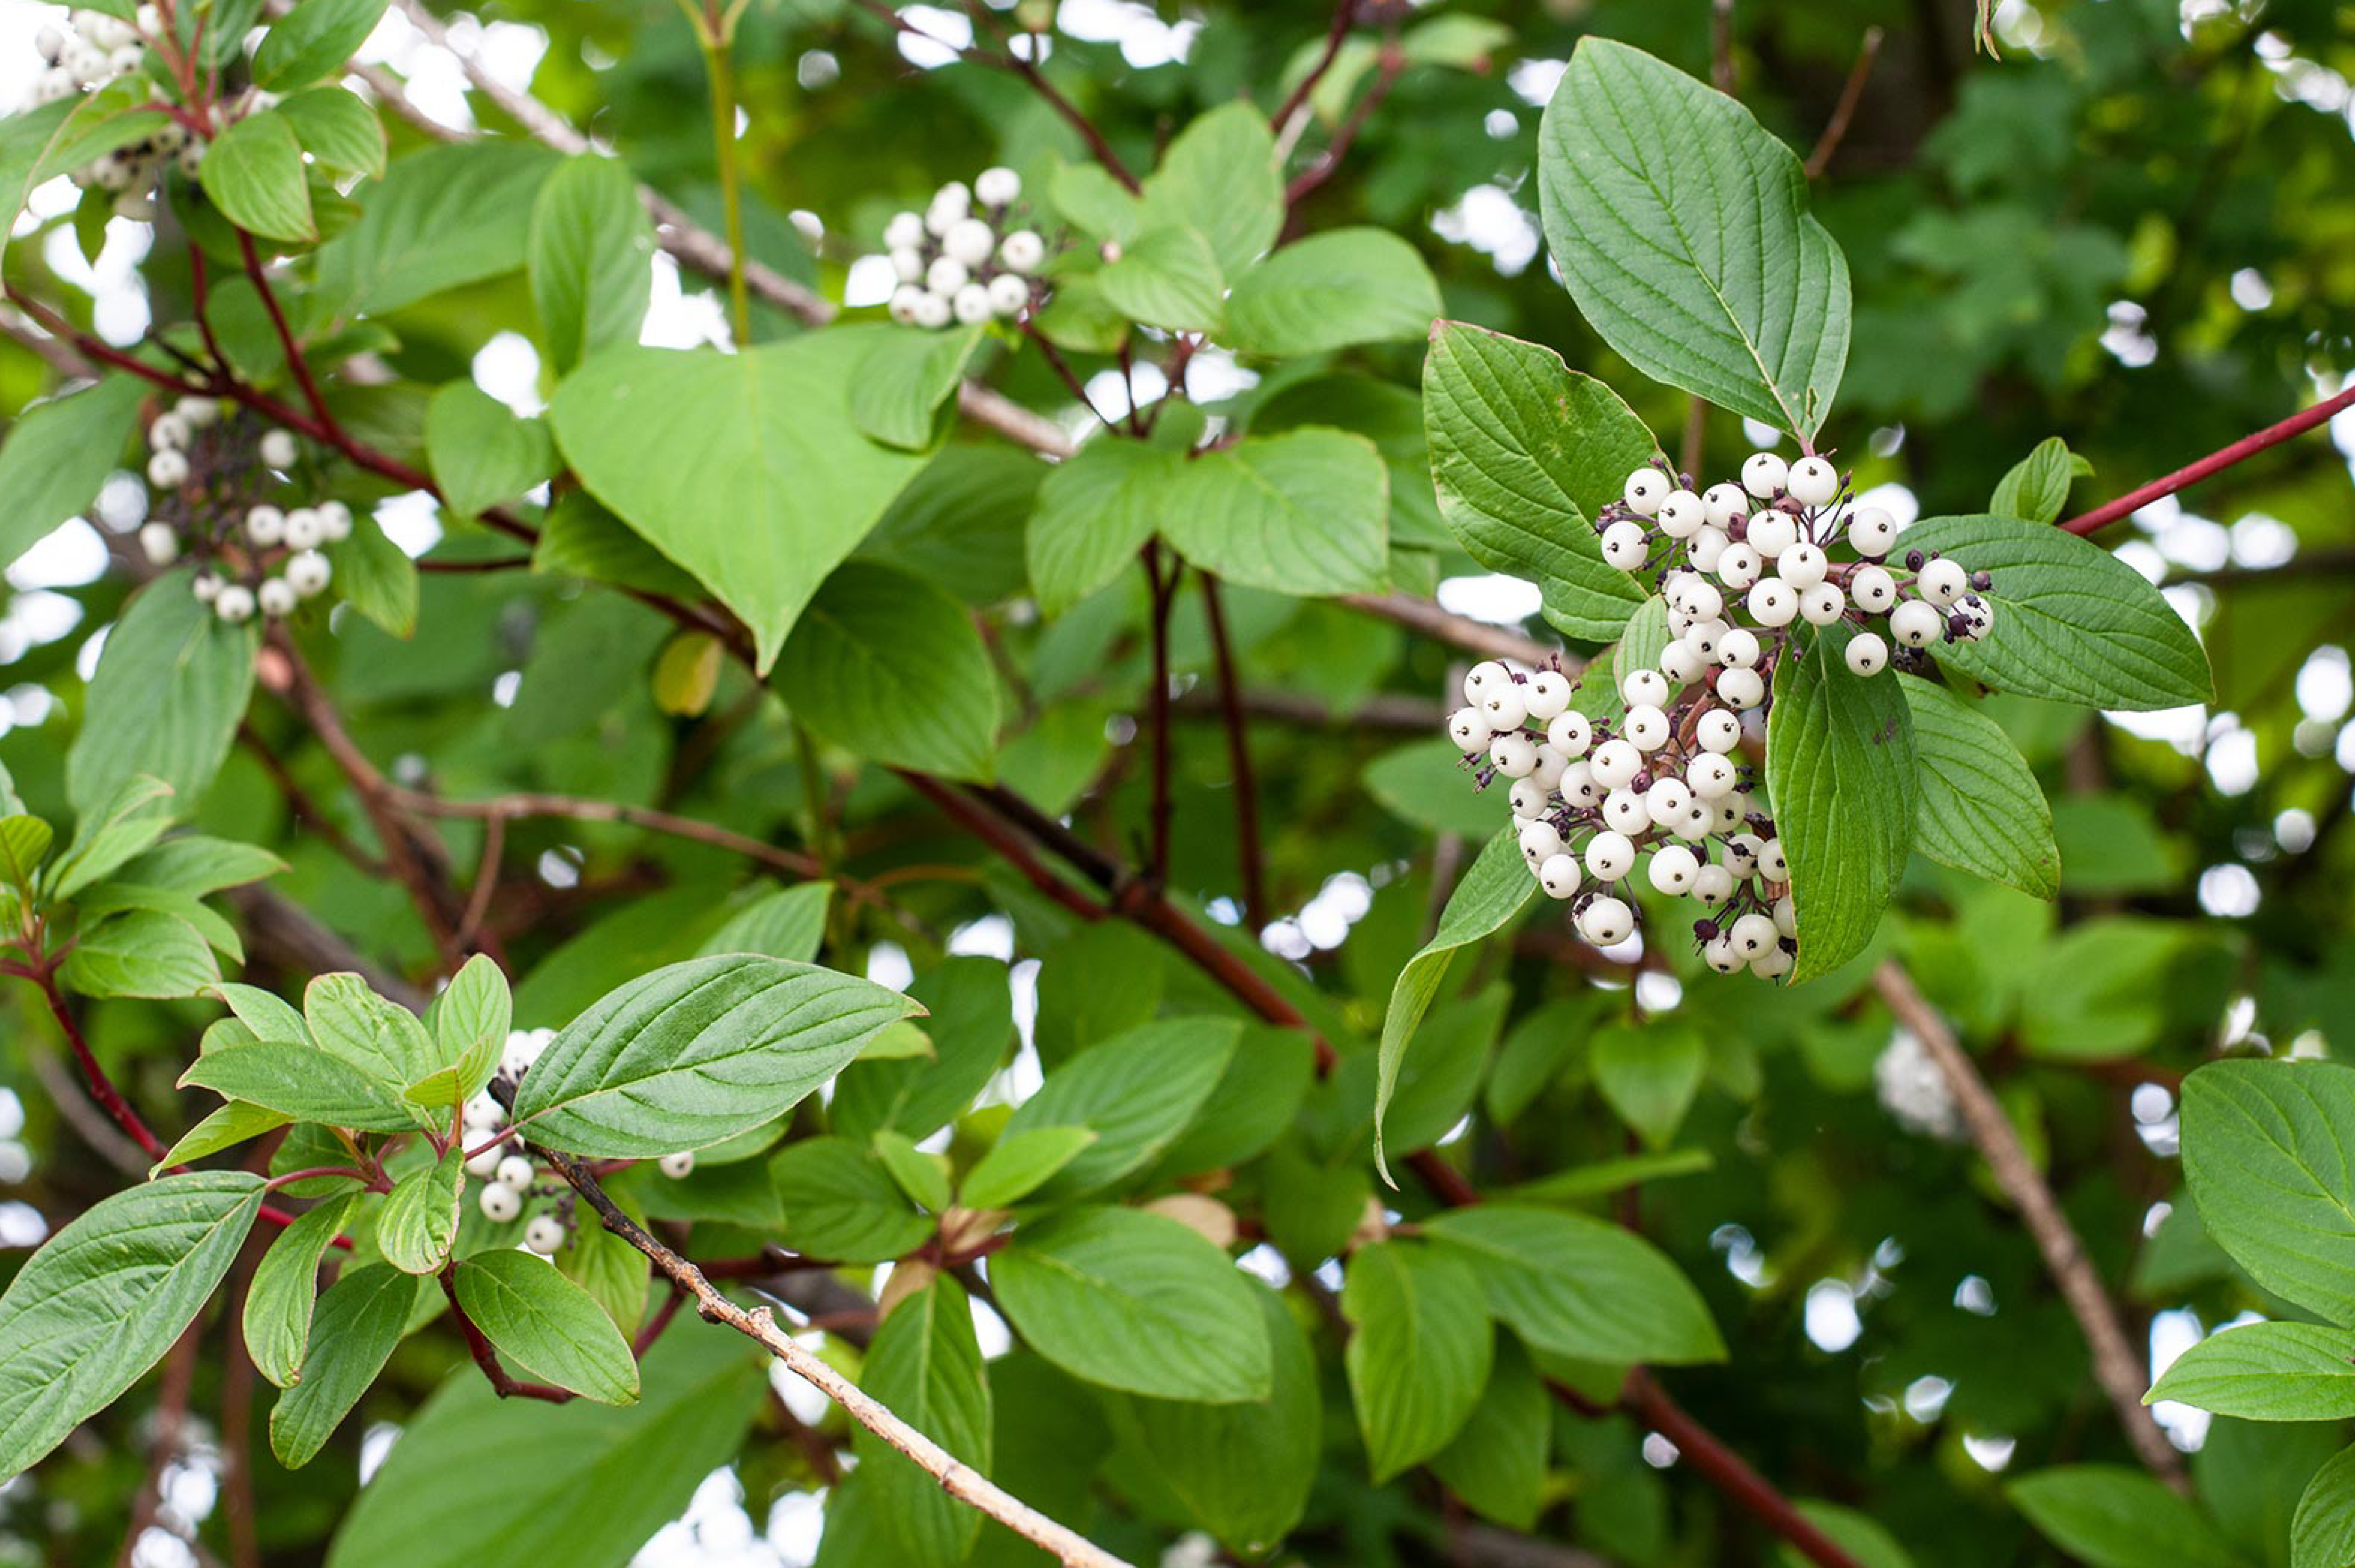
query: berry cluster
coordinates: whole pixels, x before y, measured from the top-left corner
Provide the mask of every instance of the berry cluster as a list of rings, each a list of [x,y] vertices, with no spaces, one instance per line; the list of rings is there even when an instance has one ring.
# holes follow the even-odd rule
[[[952,181],[936,193],[924,214],[900,212],[887,225],[884,238],[900,283],[888,306],[893,320],[930,329],[1018,317],[1033,303],[1035,277],[1046,259],[1046,244],[1035,229],[1016,226],[1022,181],[1010,168],[990,168],[978,175],[971,186]]]
[[[500,1135],[509,1120],[504,1103],[486,1087],[462,1107],[467,1150],[464,1171],[485,1183],[476,1199],[482,1214],[494,1224],[507,1224],[520,1217],[529,1198],[552,1200],[527,1222],[523,1237],[525,1246],[542,1256],[553,1255],[564,1244],[574,1223],[572,1190],[562,1181],[543,1181],[518,1139]],[[526,1075],[556,1036],[552,1029],[511,1032],[494,1080],[506,1086],[509,1103]],[[657,1163],[664,1176],[683,1179],[694,1169],[695,1154],[687,1151],[665,1156]]]
[[[150,451],[145,475],[155,495],[138,539],[148,562],[161,568],[191,553],[201,564],[193,589],[225,622],[242,623],[258,612],[279,619],[327,588],[333,571],[324,547],[347,539],[355,523],[349,508],[336,500],[287,509],[260,499],[265,489],[291,482],[302,461],[301,446],[290,431],[225,415],[219,400],[189,395],[153,419],[146,429]]]
[[[37,33],[36,47],[47,67],[35,80],[32,101],[44,104],[100,89],[119,79],[144,71],[147,41],[160,36],[165,24],[155,5],[142,5],[131,22],[98,10],[78,10],[69,16],[70,31],[46,25]],[[154,188],[158,178],[175,161],[185,175],[195,175],[203,148],[178,122],[159,114],[153,132],[138,140],[109,151],[69,173],[76,185],[115,193],[115,214],[144,222],[155,217]]]
[[[1819,627],[1885,618],[1902,659],[1917,659],[1932,641],[1983,638],[1992,622],[1985,573],[1974,579],[1954,562],[1909,554],[1902,577],[1880,564],[1895,544],[1897,525],[1881,508],[1849,506],[1846,482],[1828,461],[1810,456],[1794,464],[1761,452],[1745,461],[1741,481],[1697,493],[1657,467],[1637,469],[1597,523],[1605,561],[1657,581],[1668,607],[1670,639],[1652,668],[1629,662],[1615,671],[1624,714],[1597,718],[1572,706],[1579,689],[1557,666],[1522,674],[1491,661],[1472,669],[1448,733],[1487,782],[1506,777],[1523,858],[1550,896],[1572,901],[1574,928],[1598,948],[1626,941],[1637,926],[1630,880],[1641,857],[1657,893],[1694,897],[1708,913],[1692,927],[1702,959],[1715,971],[1779,978],[1794,967],[1796,928],[1787,860],[1773,822],[1751,796],[1755,772],[1732,756],[1747,738],[1762,741],[1775,664],[1791,643],[1795,620]],[[1861,628],[1849,641],[1847,664],[1858,676],[1874,676],[1891,662],[1888,640]],[[1827,550],[1844,542],[1858,558],[1836,564]]]

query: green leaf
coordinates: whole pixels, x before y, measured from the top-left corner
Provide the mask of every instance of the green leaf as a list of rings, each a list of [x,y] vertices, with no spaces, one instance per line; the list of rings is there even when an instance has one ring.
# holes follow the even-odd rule
[[[1105,302],[1120,313],[1142,324],[1173,330],[1210,332],[1219,326],[1225,284],[1210,241],[1202,232],[1186,224],[1164,222],[1149,228],[1124,246],[1118,260],[1097,273],[1095,281]]]
[[[827,906],[834,888],[831,883],[816,882],[767,891],[741,908],[703,944],[699,956],[730,953],[748,953],[794,962],[813,962],[822,945]]]
[[[527,243],[527,272],[543,342],[554,370],[561,376],[601,349],[636,344],[651,299],[655,235],[634,178],[624,164],[586,153],[565,160],[548,179],[533,203]]]
[[[433,1104],[458,1105],[482,1091],[497,1066],[512,1025],[512,999],[504,970],[486,955],[477,954],[467,961],[432,1004],[427,1020],[438,1058],[450,1065],[420,1082],[431,1083],[447,1074],[451,1079],[445,1095],[431,1097]],[[414,1082],[408,1092],[410,1098],[423,1101]]]
[[[967,1107],[1001,1065],[1015,1037],[1007,967],[993,959],[954,956],[915,980],[909,992],[932,1011],[926,1024],[933,1044],[933,1058],[856,1063],[839,1077],[830,1108],[836,1129],[859,1137],[887,1125],[921,1140]]]
[[[895,1306],[883,1320],[868,1351],[860,1382],[866,1393],[984,1476],[992,1472],[992,1393],[965,1292],[954,1278],[943,1276]],[[936,1479],[861,1425],[852,1431],[864,1487],[874,1487],[890,1532],[912,1563],[955,1563],[970,1551],[983,1522],[979,1511],[947,1494]]]
[[[283,1114],[240,1102],[231,1102],[216,1108],[182,1137],[148,1171],[150,1179],[177,1166],[190,1163],[286,1125],[291,1118]]]
[[[1057,162],[1048,185],[1050,207],[1089,237],[1124,243],[1135,235],[1142,222],[1142,200],[1099,164]]]
[[[414,1131],[432,1121],[421,1110],[400,1100],[397,1087],[370,1075],[340,1058],[306,1044],[265,1041],[226,1047],[202,1055],[181,1076],[178,1086],[210,1088],[227,1098],[240,1100],[278,1111],[293,1119],[353,1129],[382,1132]]]
[[[2086,1465],[2053,1467],[2018,1478],[2006,1489],[2009,1498],[2048,1540],[2093,1568],[2231,1568],[2235,1557],[2207,1516],[2193,1503],[2144,1472],[2114,1466]]]
[[[1612,1224],[1581,1215],[1493,1202],[1439,1214],[1425,1222],[1425,1233],[1465,1255],[1481,1277],[1492,1312],[1536,1351],[1598,1361],[1683,1364],[1723,1360],[1726,1350],[1700,1295],[1672,1262],[1647,1242]]]
[[[246,885],[285,871],[288,867],[278,856],[258,846],[188,832],[164,841],[120,867],[122,880],[142,886],[202,896],[230,887]]]
[[[1828,412],[1847,358],[1851,311],[1847,263],[1828,231],[1806,211],[1806,180],[1797,157],[1738,102],[1651,56],[1615,40],[1582,37],[1543,115],[1540,134],[1539,195],[1547,242],[1581,311],[1604,341],[1646,375],[1778,429],[1811,437]]]
[[[1657,459],[1657,444],[1640,419],[1604,383],[1568,368],[1553,350],[1452,321],[1435,327],[1423,374],[1424,416],[1440,514],[1467,552],[1489,569],[1528,578],[1540,588],[1546,621],[1567,634],[1595,641],[1614,639],[1646,593],[1636,577],[1604,562],[1593,521],[1604,504],[1619,499],[1629,471]]]
[[[0,493],[9,499],[0,515],[0,568],[14,563],[27,549],[91,505],[110,472],[116,467],[137,418],[144,386],[128,375],[107,377],[84,389],[33,406],[14,420],[0,451]]]
[[[420,1276],[437,1272],[449,1258],[458,1227],[460,1199],[464,1184],[464,1147],[454,1141],[436,1164],[414,1170],[395,1183],[378,1213],[375,1240],[387,1261],[404,1273]]]
[[[1083,1381],[1150,1396],[1215,1404],[1267,1399],[1273,1391],[1269,1343],[1252,1287],[1219,1248],[1177,1220],[1132,1209],[1079,1207],[1017,1231],[1012,1242],[990,1260],[1000,1307],[1024,1340],[1050,1360]]]
[[[585,493],[573,490],[559,497],[546,517],[533,553],[533,570],[546,574],[566,574],[691,600],[702,592],[699,583]]]
[[[1006,1130],[967,1174],[957,1195],[961,1206],[977,1210],[1007,1207],[1034,1192],[1098,1139],[1099,1133],[1087,1127],[1047,1127],[1026,1131]]]
[[[260,988],[237,982],[223,982],[213,990],[230,1009],[233,1015],[250,1028],[255,1040],[290,1041],[314,1044],[307,1024],[300,1012],[275,995]]]
[[[1795,643],[1777,666],[1767,736],[1767,782],[1775,824],[1789,865],[1799,948],[1790,980],[1795,984],[1832,969],[1865,948],[1905,867],[1920,810],[1911,712],[1893,675],[1857,676],[1844,662],[1851,630],[1839,623],[1823,629],[1802,649]]]
[[[1315,235],[1281,249],[1241,273],[1225,302],[1226,336],[1244,353],[1277,357],[1320,354],[1362,344],[1420,339],[1428,333],[1442,306],[1438,287],[1419,250],[1385,229],[1348,227]]]
[[[1938,662],[2000,691],[2111,710],[2148,711],[2211,701],[2214,694],[2207,656],[2190,628],[2149,581],[2107,551],[2055,528],[2007,517],[1979,515],[1926,518],[1903,532],[1902,546],[1949,556],[1974,572],[1989,572],[1993,584],[1984,596],[1994,609],[1994,626],[1982,641],[1933,645]]]
[[[1546,1388],[1518,1340],[1507,1336],[1497,1351],[1494,1371],[1473,1412],[1453,1442],[1430,1461],[1434,1474],[1470,1508],[1508,1527],[1526,1532],[1534,1523],[1543,1503],[1548,1442],[1553,1407]]]
[[[1389,473],[1370,441],[1333,429],[1305,429],[1264,438],[1248,438],[1231,447],[1199,454],[1184,463],[1165,501],[1161,522],[1164,535],[1187,560],[1233,583],[1302,597],[1378,590],[1387,582]]]
[[[1217,274],[1235,277],[1276,242],[1284,217],[1284,191],[1273,133],[1263,113],[1248,103],[1236,101],[1199,115],[1171,142],[1155,173],[1144,182],[1142,210],[1145,229],[1167,223],[1186,224],[1204,238]]]
[[[153,845],[169,825],[173,790],[166,782],[142,772],[126,778],[103,796],[80,810],[74,835],[51,866],[46,879],[48,896],[59,900],[72,898],[80,890],[101,880]]]
[[[294,93],[277,105],[277,111],[293,126],[303,147],[321,166],[340,173],[381,176],[386,171],[387,145],[384,129],[374,110],[355,93],[339,86],[324,86]]]
[[[648,1262],[633,1245],[599,1223],[572,1225],[553,1259],[555,1268],[587,1292],[625,1337],[634,1335],[644,1319],[651,1285]],[[643,1225],[645,1217],[624,1196],[609,1191],[609,1194]]]
[[[875,1263],[895,1258],[916,1247],[933,1233],[933,1221],[915,1210],[870,1150],[842,1137],[818,1137],[790,1144],[769,1163],[773,1182],[785,1218],[783,1234],[786,1243],[804,1255],[846,1263]]]
[[[549,478],[559,466],[552,438],[542,419],[520,418],[470,380],[456,380],[439,387],[428,404],[425,429],[426,445],[434,477],[447,504],[460,515],[477,516],[493,506],[516,500]]]
[[[1910,708],[1921,783],[1914,847],[1934,861],[2046,899],[2057,895],[2061,858],[2053,839],[2051,810],[2025,760],[2002,727],[1973,704],[1930,682],[1904,677],[1898,684]]]
[[[2355,1338],[2343,1330],[2296,1322],[2259,1322],[2214,1333],[2184,1351],[2159,1378],[2144,1401],[2176,1400],[2218,1414],[2260,1421],[2331,1421],[2355,1415]]]
[[[1247,1279],[1246,1287],[1270,1347],[1270,1393],[1261,1400],[1210,1404],[1107,1393],[1100,1395],[1119,1445],[1110,1476],[1124,1494],[1148,1499],[1155,1512],[1183,1520],[1254,1560],[1269,1554],[1300,1520],[1321,1467],[1323,1417],[1316,1357],[1302,1327],[1274,1291]]]
[[[773,681],[794,714],[823,737],[880,763],[985,783],[991,779],[999,704],[997,675],[966,608],[946,591],[906,571],[855,560],[835,569],[799,618],[777,663]]]
[[[2186,1177],[2208,1233],[2260,1286],[2336,1323],[2355,1322],[2355,1067],[2322,1062],[2279,1063],[2242,1060],[2211,1063],[2187,1077],[2182,1090],[2182,1143]]]
[[[986,326],[975,324],[937,332],[895,332],[878,338],[861,363],[851,383],[849,407],[853,418],[867,436],[889,446],[922,451],[934,447],[944,431],[940,411],[957,387],[973,355],[986,336]]]
[[[250,695],[258,636],[251,625],[228,626],[192,596],[188,573],[173,571],[153,581],[129,599],[108,638],[89,693],[83,726],[67,755],[68,795],[80,812],[89,812],[142,774],[162,780],[191,810],[221,767]]]
[[[392,163],[384,179],[364,191],[360,221],[321,248],[317,257],[316,297],[351,315],[382,314],[460,286],[515,271],[524,265],[527,226],[537,193],[560,159],[535,143],[493,138],[409,153]]]
[[[274,110],[266,110],[235,121],[205,148],[199,175],[207,197],[235,225],[261,238],[308,244],[320,237],[312,207],[302,144],[293,122]],[[308,9],[335,0],[308,0]]]
[[[1105,1188],[1150,1163],[1190,1125],[1222,1076],[1241,1038],[1241,1023],[1227,1018],[1180,1018],[1149,1023],[1093,1045],[1049,1073],[1042,1087],[1017,1109],[1005,1128],[1009,1135],[1056,1128],[1086,1128],[1098,1134],[1095,1141],[1034,1195],[1041,1201],[1062,1201]]]
[[[1674,1017],[1650,1019],[1640,1024],[1618,1022],[1593,1033],[1589,1046],[1597,1089],[1624,1122],[1640,1136],[1647,1149],[1662,1149],[1672,1141],[1700,1086],[1706,1062],[1706,1051],[1698,1027]]]
[[[755,639],[760,668],[765,673],[806,604],[922,465],[922,456],[879,447],[860,434],[847,409],[848,383],[883,326],[829,329],[730,355],[639,348],[613,348],[586,363],[559,387],[549,413],[560,448],[589,490],[745,620]]]
[[[2073,479],[2090,475],[2093,471],[2087,460],[2072,452],[2062,437],[2051,437],[2039,443],[2030,455],[2009,471],[1995,489],[1988,506],[1989,513],[2047,525],[2057,522],[2064,509]]]
[[[1161,528],[1165,498],[1181,475],[1181,456],[1135,441],[1105,438],[1088,442],[1071,458],[1055,467],[1040,486],[1025,539],[1028,574],[1042,616],[1058,617],[1116,578]]]
[[[442,1048],[421,1021],[406,1009],[375,993],[358,974],[335,973],[314,977],[305,988],[304,1008],[308,1038],[321,1050],[346,1063],[379,1084],[395,1086],[407,1086],[450,1064]]]
[[[0,874],[24,895],[30,896],[35,876],[53,841],[54,832],[45,820],[28,815],[17,814],[0,819]]]
[[[242,1340],[257,1369],[272,1383],[283,1389],[298,1382],[307,1356],[318,1293],[317,1276],[321,1262],[359,1201],[357,1193],[325,1199],[298,1217],[277,1236],[257,1264],[248,1288],[242,1320]]]
[[[543,1259],[517,1250],[485,1252],[459,1261],[453,1279],[461,1306],[504,1357],[532,1376],[571,1390],[602,1404],[630,1404],[639,1399],[640,1375],[628,1341],[592,1297]]]
[[[1871,1517],[1858,1510],[1817,1499],[1805,1499],[1795,1501],[1796,1511],[1849,1557],[1859,1568],[1914,1568],[1913,1558],[1891,1532]],[[1776,1553],[1782,1568],[1806,1568],[1810,1561],[1786,1540]]]
[[[2355,1562],[2355,1447],[2334,1456],[2317,1471],[2298,1502],[2291,1527],[2291,1568],[2345,1568]]]
[[[911,1140],[891,1129],[879,1129],[870,1138],[870,1145],[892,1180],[910,1199],[927,1210],[938,1214],[948,1207],[952,1197],[944,1158],[918,1149]]]
[[[1454,890],[1432,938],[1409,961],[1393,984],[1380,1041],[1375,1110],[1377,1161],[1387,1181],[1390,1178],[1382,1140],[1382,1123],[1397,1088],[1407,1047],[1435,997],[1458,950],[1496,934],[1518,916],[1537,890],[1510,828],[1491,838]]]
[[[405,640],[414,634],[418,617],[419,591],[417,568],[410,556],[389,539],[373,515],[356,516],[350,536],[329,548],[336,593],[355,610],[392,636]]]
[[[403,1335],[425,1281],[381,1263],[348,1270],[319,1298],[310,1346],[299,1379],[283,1390],[272,1413],[268,1428],[272,1451],[286,1468],[299,1468],[312,1460],[378,1375]]]
[[[219,972],[211,947],[195,927],[174,916],[152,910],[135,909],[105,918],[80,933],[59,972],[65,986],[85,996],[167,999],[195,996],[218,981]]]
[[[731,1462],[766,1394],[765,1360],[736,1334],[680,1330],[656,1345],[645,1368],[645,1399],[626,1408],[499,1399],[474,1366],[462,1364],[404,1426],[403,1436],[346,1514],[326,1558],[329,1568],[479,1568],[490,1562],[541,1562],[570,1568],[614,1568],[686,1507],[710,1472]]]
[[[1350,1255],[1339,1306],[1354,1330],[1346,1348],[1345,1364],[1373,1478],[1377,1485],[1444,1449],[1467,1421],[1490,1375],[1495,1338],[1480,1280],[1469,1264],[1456,1255],[1411,1241],[1391,1241],[1361,1248]]]
[[[737,955],[691,959],[664,967],[612,991],[563,1030],[525,1078],[514,1105],[514,1118],[548,1146],[591,1158],[649,1158],[707,1146],[777,1118],[854,1058],[868,1038],[894,1020],[922,1012],[911,1000],[871,982],[809,966]]]
[[[241,1172],[197,1172],[166,1177],[104,1198],[59,1231],[18,1270],[0,1301],[0,1478],[12,1478],[48,1453],[81,1422],[113,1403],[183,1334],[226,1273],[253,1224],[262,1198],[261,1178]]]
[[[386,0],[303,0],[285,16],[272,26],[255,52],[253,69],[255,84],[273,91],[301,86],[338,71],[372,32],[386,7]]]

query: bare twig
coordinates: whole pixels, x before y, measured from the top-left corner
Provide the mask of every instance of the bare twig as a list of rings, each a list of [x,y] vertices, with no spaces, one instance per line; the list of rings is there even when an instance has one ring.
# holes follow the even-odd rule
[[[2143,1367],[2073,1226],[2021,1144],[2009,1118],[1954,1033],[1900,964],[1885,959],[1873,972],[1874,986],[1897,1020],[1922,1043],[1945,1075],[1970,1135],[1999,1186],[2016,1207],[2088,1343],[2095,1374],[2128,1440],[2147,1467],[2178,1491],[2188,1488],[2181,1457],[2141,1402],[2147,1383]]]
[[[1511,660],[1534,666],[1561,652],[1559,649],[1548,646],[1514,630],[1450,613],[1431,601],[1402,594],[1344,596],[1337,601],[1356,609],[1385,619],[1483,657]],[[1582,661],[1564,655],[1562,663],[1566,672],[1574,674]]]
[[[1382,43],[1375,80],[1359,99],[1322,153],[1286,185],[1284,197],[1287,207],[1296,206],[1337,171],[1361,130],[1389,93],[1408,62],[1394,30]]]
[[[1738,69],[1733,48],[1733,22],[1735,0],[1712,0],[1710,27],[1711,55],[1711,81],[1716,90],[1730,97],[1739,95]]]
[[[2066,531],[2083,536],[2150,503],[2299,434],[2328,423],[2336,414],[2355,405],[2355,385],[2271,426],[2243,438],[2212,453],[2061,524]]]
[[[1334,64],[1344,45],[1358,10],[1358,0],[1338,0],[1318,58],[1269,119],[1280,135],[1296,141],[1297,131],[1288,131],[1289,123],[1307,107],[1311,95]]]
[[[1878,25],[1868,26],[1862,37],[1859,52],[1822,133],[1806,163],[1805,173],[1811,181],[1821,177],[1849,129],[1883,41],[1883,29]]]

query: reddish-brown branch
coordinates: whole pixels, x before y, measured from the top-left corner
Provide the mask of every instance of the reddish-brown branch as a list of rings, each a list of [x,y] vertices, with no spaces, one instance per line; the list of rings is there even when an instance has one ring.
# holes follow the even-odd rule
[[[1288,184],[1284,196],[1287,207],[1295,206],[1337,171],[1360,131],[1387,96],[1408,62],[1395,37],[1384,40],[1375,79],[1336,132],[1325,151]]]
[[[1821,1568],[1860,1568],[1854,1558],[1805,1517],[1770,1482],[1676,1403],[1646,1371],[1633,1371],[1622,1391],[1621,1403],[1632,1416],[1675,1446],[1680,1456],[1723,1494]]]
[[[640,1359],[645,1357],[674,1320],[686,1298],[685,1293],[675,1287],[641,1329],[633,1342],[633,1353]]]
[[[260,762],[276,785],[291,813],[305,830],[318,836],[341,857],[369,876],[382,876],[388,871],[383,860],[367,853],[328,817],[250,724],[240,723],[238,738]]]
[[[313,415],[329,442],[343,450],[353,444],[331,413],[297,339],[292,330],[251,236],[240,228],[237,235],[245,269],[262,302],[289,367]],[[229,368],[224,363],[220,368],[225,375]]]
[[[1171,793],[1170,675],[1168,654],[1168,623],[1178,584],[1185,567],[1174,556],[1164,561],[1158,542],[1148,542],[1141,554],[1150,589],[1151,606],[1152,689],[1149,696],[1153,743],[1150,823],[1151,842],[1150,874],[1157,884],[1166,885],[1169,874],[1173,808]]]
[[[2355,405],[2355,385],[2267,428],[2253,433],[2167,475],[2061,524],[2069,533],[2087,535],[2157,500],[2163,498],[2286,440],[2328,422],[2336,414]]]
[[[1806,162],[1805,172],[1809,181],[1821,177],[1846,134],[1856,111],[1883,40],[1883,29],[1878,26],[1868,26],[1862,37],[1859,53],[1816,146]]]
[[[1329,26],[1320,57],[1270,118],[1270,122],[1281,136],[1287,122],[1307,103],[1315,90],[1333,66],[1353,25],[1359,0],[1339,0]]]
[[[454,1285],[454,1263],[447,1263],[436,1276],[445,1297],[453,1322],[457,1327],[473,1359],[500,1398],[522,1397],[555,1404],[568,1403],[575,1397],[571,1391],[549,1385],[519,1382],[506,1371],[494,1347],[461,1305]]]
[[[1235,810],[1241,895],[1247,929],[1261,930],[1266,916],[1264,874],[1254,779],[1241,688],[1217,580],[1210,573],[1201,573],[1201,585],[1220,685],[1220,698],[1230,754]]]

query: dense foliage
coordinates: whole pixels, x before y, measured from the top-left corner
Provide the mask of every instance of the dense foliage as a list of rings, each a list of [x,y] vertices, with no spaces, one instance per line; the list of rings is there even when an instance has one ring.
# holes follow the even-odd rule
[[[2343,408],[2355,384],[2355,37],[2333,4],[1462,3],[889,5],[879,0],[516,1],[472,16],[383,0],[113,0],[86,12],[9,2],[27,101],[3,119],[0,713],[1,1563],[1941,1563],[2339,1568],[2355,1561],[2355,1006],[2345,887],[2355,690],[2343,639],[2355,535]],[[2262,430],[2139,508],[2099,503]]]

